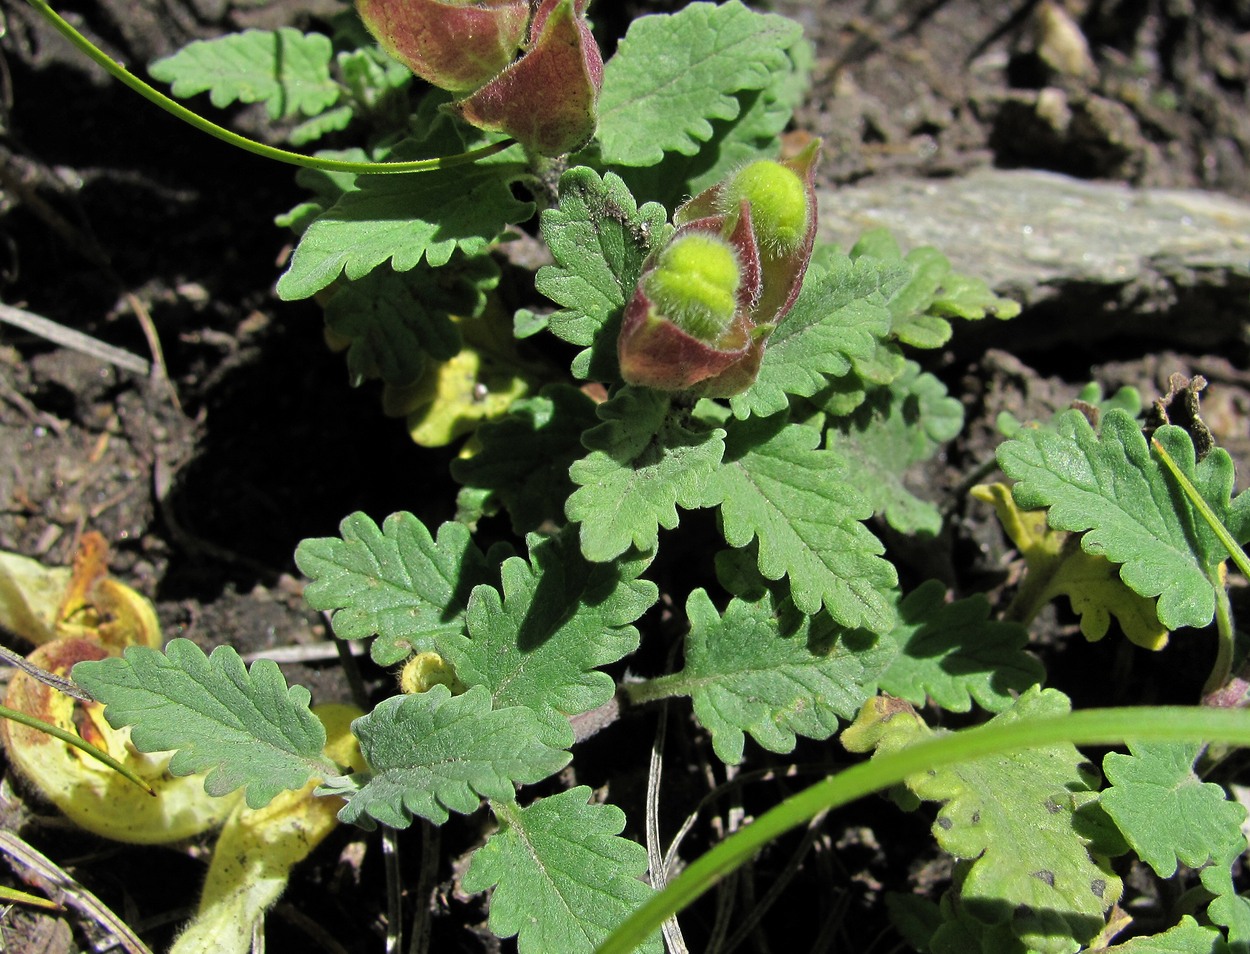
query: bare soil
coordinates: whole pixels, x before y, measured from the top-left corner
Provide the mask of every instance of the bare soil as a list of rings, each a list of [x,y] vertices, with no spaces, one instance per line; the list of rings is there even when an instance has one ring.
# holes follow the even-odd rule
[[[343,515],[412,510],[428,523],[451,518],[455,499],[444,452],[423,451],[379,411],[377,392],[350,389],[341,357],[327,350],[315,305],[279,303],[271,288],[290,247],[271,219],[302,199],[290,171],[237,152],[174,121],[103,77],[22,4],[0,10],[0,299],[149,358],[159,338],[164,364],[145,378],[0,324],[0,547],[55,564],[68,562],[83,531],[100,531],[113,546],[113,571],[156,601],[164,633],[251,652],[326,640],[325,622],[303,605],[292,553],[301,538],[333,534]],[[1069,0],[1065,10],[1089,43],[1089,67],[1054,52],[1039,0],[1005,4],[983,0],[776,0],[769,7],[802,21],[816,46],[815,89],[795,125],[826,139],[826,185],[890,176],[954,176],[984,164],[1050,169],[1077,176],[1250,195],[1250,4],[1244,0]],[[1208,424],[1246,469],[1250,376],[1245,341],[1220,355],[1148,350],[1128,336],[1107,344],[1105,363],[1073,362],[1062,347],[1035,353],[938,354],[930,363],[969,411],[966,433],[921,481],[950,494],[993,451],[999,410],[1040,417],[1092,377],[1109,389],[1133,383],[1148,400],[1167,391],[1169,375],[1202,373],[1209,379]],[[939,885],[946,873],[931,847],[927,819],[870,801],[800,842],[782,844],[736,889],[745,908],[763,895],[801,843],[811,850],[804,880],[743,944],[747,950],[898,950],[884,919],[881,892]],[[16,784],[0,791],[9,825],[67,868],[160,950],[195,899],[203,851],[113,846],[65,829]],[[380,844],[343,830],[302,867],[287,902],[270,918],[269,950],[377,951],[385,920]],[[74,1],[61,10],[114,57],[141,65],[190,41],[252,26],[309,25],[340,6],[331,0]],[[1110,639],[1091,647],[1071,640],[1072,621],[1056,615],[1041,647],[1051,678],[1080,704],[1195,700],[1212,649],[1199,636],[1152,655]],[[480,838],[480,818],[445,827],[434,891],[407,902],[433,905],[433,951],[500,950],[481,927],[482,908],[457,892],[451,862]],[[612,800],[640,819],[644,767],[655,722],[627,717],[578,751],[579,782],[610,787]],[[1006,544],[988,514],[951,497],[946,576],[966,591],[1007,586]],[[14,911],[0,921],[4,950],[61,952],[82,949],[91,927],[73,912],[58,917]],[[670,759],[692,769],[668,790],[678,817],[707,791],[697,770],[711,755],[676,713],[670,722]],[[347,698],[349,690],[337,658],[283,669],[322,701]],[[804,782],[798,777],[744,790],[718,816],[730,828]],[[659,1],[595,5],[605,49],[633,14],[682,6]],[[415,831],[401,839],[407,884],[416,885],[423,844]],[[263,136],[262,116],[237,109],[225,121]],[[1060,90],[1070,120],[1057,124],[1044,90]],[[391,676],[365,670],[370,687],[385,687]],[[695,936],[711,911],[692,914]]]

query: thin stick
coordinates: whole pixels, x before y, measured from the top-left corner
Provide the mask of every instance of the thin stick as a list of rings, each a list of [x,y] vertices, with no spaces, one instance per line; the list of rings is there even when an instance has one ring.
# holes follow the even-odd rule
[[[76,910],[113,935],[130,954],[153,954],[150,950],[119,917],[93,894],[75,880],[62,868],[11,832],[0,829],[0,852],[7,856],[11,865],[22,878],[29,878],[51,897]]]
[[[37,680],[63,693],[81,701],[88,702],[95,701],[71,680],[48,671],[30,662],[26,658],[4,646],[0,646],[0,659],[22,670]]]
[[[0,321],[10,324],[60,345],[92,356],[121,368],[143,375],[148,375],[151,365],[146,359],[39,315],[7,305],[0,304]]]

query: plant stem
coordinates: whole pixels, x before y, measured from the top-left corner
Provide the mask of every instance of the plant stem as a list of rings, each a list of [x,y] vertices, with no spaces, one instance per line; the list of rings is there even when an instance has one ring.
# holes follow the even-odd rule
[[[1223,563],[1212,569],[1211,575],[1217,578],[1212,583],[1216,599],[1215,616],[1217,635],[1217,651],[1212,670],[1203,689],[1204,698],[1225,686],[1231,677],[1235,643],[1235,634],[1230,603],[1224,577]]]
[[[689,682],[681,672],[642,681],[625,683],[620,689],[632,705],[658,701],[679,696],[690,696]]]
[[[67,744],[77,748],[104,764],[143,789],[150,795],[155,796],[156,792],[151,786],[131,770],[112,756],[76,735],[21,711],[0,705],[0,716],[45,733]]]
[[[307,168],[333,172],[364,174],[429,172],[469,164],[502,151],[515,144],[515,140],[507,139],[460,154],[423,160],[399,162],[370,162],[350,161],[303,155],[252,140],[212,122],[166,96],[115,62],[52,9],[45,0],[27,0],[31,5],[60,33],[90,59],[119,81],[165,111],[199,130],[240,149],[271,160]]]

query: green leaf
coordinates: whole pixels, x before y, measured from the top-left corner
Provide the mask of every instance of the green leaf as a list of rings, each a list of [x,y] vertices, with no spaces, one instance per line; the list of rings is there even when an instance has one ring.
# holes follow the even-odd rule
[[[800,25],[781,16],[753,13],[736,0],[724,4],[692,3],[677,14],[647,16],[635,20],[605,68],[603,88],[599,103],[598,137],[605,163],[632,166],[650,165],[660,161],[667,150],[692,156],[714,135],[711,120],[733,120],[742,107],[735,93],[768,88],[772,75],[788,68],[787,52],[801,37]]]
[[[473,586],[491,580],[484,557],[471,540],[468,528],[458,523],[443,523],[434,540],[419,519],[405,512],[388,516],[381,529],[367,516],[357,512],[344,519],[339,527],[342,538],[315,538],[302,541],[294,554],[298,567],[311,580],[303,595],[313,609],[333,611],[332,623],[335,634],[344,640],[379,635],[372,648],[373,659],[381,665],[391,665],[416,652],[432,649],[439,634],[463,632],[463,613]]]
[[[983,281],[954,273],[948,260],[934,248],[926,246],[914,249],[904,257],[896,242],[886,229],[877,229],[864,234],[849,253],[854,260],[869,259],[902,269],[907,278],[889,300],[893,332],[899,341],[920,348],[938,348],[948,341],[952,332],[948,317],[976,320],[992,315],[1000,319],[1008,319],[1020,314],[1019,303],[995,295]]]
[[[533,212],[533,203],[515,200],[508,185],[521,168],[513,164],[480,162],[473,165],[405,175],[385,174],[358,176],[356,190],[346,192],[304,230],[289,267],[276,284],[282,300],[307,299],[345,274],[348,280],[356,281],[389,260],[397,273],[411,270],[423,260],[436,267],[446,264],[457,249],[470,257],[481,255],[509,224],[526,220]],[[392,158],[409,158],[395,153]]]
[[[1100,803],[1137,854],[1162,878],[1170,878],[1177,870],[1178,862],[1195,869],[1240,855],[1246,848],[1246,839],[1240,828],[1247,815],[1243,805],[1229,801],[1222,786],[1202,782],[1192,769],[1201,746],[1194,744],[1129,744],[1130,754],[1110,753],[1103,759],[1103,768],[1111,786],[1100,794]]]
[[[641,167],[620,166],[618,170],[634,195],[640,200],[654,200],[670,209],[726,178],[730,173],[756,159],[776,158],[780,149],[780,137],[808,90],[813,53],[810,43],[803,37],[788,49],[785,67],[771,73],[770,86],[757,90],[745,90],[735,94],[741,106],[734,119],[712,121],[713,132],[708,141],[692,156],[668,151],[660,163]]]
[[[649,563],[649,556],[593,565],[582,557],[571,529],[552,539],[531,538],[530,564],[519,558],[506,559],[501,568],[502,593],[487,584],[474,588],[467,610],[468,636],[449,635],[440,641],[441,652],[455,665],[457,676],[467,685],[482,685],[490,690],[495,708],[521,705],[536,713],[544,730],[543,740],[563,747],[573,744],[573,734],[566,717],[600,706],[611,699],[617,686],[611,676],[597,670],[636,650],[640,636],[632,623],[655,602],[659,593],[654,583],[636,579]]]
[[[536,782],[566,766],[572,755],[540,742],[540,728],[536,715],[529,709],[518,707],[492,710],[489,690],[478,685],[455,697],[445,685],[435,685],[425,692],[387,698],[370,713],[352,723],[370,771],[339,813],[341,821],[372,829],[374,821],[396,828],[408,827],[414,814],[441,825],[452,811],[467,814],[477,809],[481,798],[508,800],[514,796],[515,785]]]
[[[574,360],[574,375],[612,381],[618,378],[616,347],[621,313],[633,293],[645,259],[672,234],[664,208],[651,202],[640,209],[621,178],[610,172],[601,177],[588,167],[574,167],[560,178],[558,207],[542,212],[540,228],[557,264],[539,268],[535,283],[538,290],[563,308],[550,318],[550,331],[564,340],[587,349]]]
[[[801,611],[813,616],[823,606],[840,625],[885,633],[893,624],[893,615],[885,594],[898,582],[894,568],[879,556],[884,547],[861,522],[871,516],[871,508],[850,482],[844,460],[833,451],[819,449],[821,434],[816,428],[786,423],[783,415],[730,423],[725,443],[725,460],[706,483],[702,506],[720,506],[723,533],[730,546],[743,547],[758,538],[758,564],[762,575],[771,580],[789,577],[793,601]]]
[[[809,269],[798,300],[769,338],[757,380],[747,391],[730,399],[735,417],[767,416],[786,409],[789,395],[811,397],[830,384],[830,378],[850,375],[853,359],[869,359],[874,353],[880,340],[890,332],[890,316],[883,303],[893,273],[883,270],[872,260],[857,265],[844,256]]]
[[[1080,618],[1081,633],[1090,641],[1099,640],[1107,634],[1113,615],[1126,637],[1135,644],[1151,650],[1160,649],[1168,640],[1168,630],[1159,623],[1154,600],[1145,598],[1128,588],[1119,575],[1118,568],[1104,557],[1090,554],[1069,544],[1071,534],[1047,526],[1045,513],[1040,511],[1021,511],[1006,484],[996,483],[972,487],[971,495],[993,505],[1001,524],[1026,566],[1024,578],[1013,601],[1013,609],[1018,619],[1031,620],[1053,599],[1065,595]]]
[[[1212,927],[1201,925],[1193,918],[1185,914],[1178,924],[1164,932],[1153,936],[1132,938],[1124,943],[1105,948],[1102,954],[1225,954],[1227,947],[1220,932]]]
[[[943,443],[950,441],[962,430],[964,414],[961,402],[948,396],[945,386],[933,375],[921,372],[918,364],[908,361],[903,373],[887,387],[876,389],[867,393],[866,400],[850,417],[835,422],[828,432],[828,445],[848,460],[857,483],[871,502],[874,513],[883,514],[890,525],[901,533],[934,536],[941,530],[942,515],[933,504],[916,496],[907,486],[906,473],[912,465],[929,460]]]
[[[981,595],[946,603],[944,585],[938,580],[928,580],[902,599],[898,606],[898,624],[885,640],[897,650],[879,682],[882,690],[920,706],[931,700],[942,708],[954,712],[969,712],[973,700],[989,711],[999,711],[1010,705],[1017,694],[1041,681],[1046,673],[1039,661],[1024,651],[1029,633],[1023,626],[989,619],[990,605]]]
[[[1121,565],[1120,576],[1132,590],[1144,597],[1158,597],[1158,618],[1170,631],[1182,626],[1204,627],[1212,621],[1215,605],[1216,567],[1228,554],[1159,461],[1153,457],[1137,424],[1126,412],[1116,409],[1105,415],[1098,435],[1081,412],[1073,409],[1060,416],[1055,432],[1027,429],[998,448],[998,462],[1006,474],[1017,481],[1012,494],[1023,509],[1049,507],[1048,522],[1057,529],[1083,533],[1081,549]],[[1196,465],[1192,441],[1182,429],[1165,425],[1155,434],[1239,544],[1250,538],[1250,497],[1243,493],[1230,503],[1234,467],[1228,454],[1218,447]]]
[[[286,27],[275,31],[249,30],[208,40],[194,41],[171,56],[152,63],[148,70],[153,79],[172,84],[173,95],[186,98],[209,90],[213,106],[223,108],[237,101],[245,103],[264,102],[270,118],[275,120],[299,115],[316,116],[337,102],[341,91],[328,72],[333,49],[329,38],[320,34],[304,34],[292,28]]]
[[[472,893],[495,887],[490,904],[489,927],[498,937],[518,936],[519,954],[590,954],[623,919],[652,895],[652,890],[639,879],[648,866],[645,848],[618,835],[625,825],[625,814],[614,806],[589,802],[591,789],[582,786],[539,800],[520,810],[512,803],[492,804],[502,825],[473,856],[461,886]],[[636,950],[659,953],[664,949],[657,935]]]
[[[724,763],[735,764],[742,762],[745,732],[770,752],[787,753],[794,749],[797,735],[824,740],[838,729],[839,718],[850,721],[867,698],[888,656],[876,647],[870,634],[843,631],[825,615],[809,616],[797,612],[788,599],[778,600],[770,593],[753,602],[732,598],[724,614],[718,614],[706,592],[700,588],[689,595],[686,608],[691,627],[685,643],[686,662],[683,671],[656,681],[675,693],[690,694],[698,721],[711,733],[715,752]]]
[[[387,384],[401,388],[419,380],[428,360],[445,361],[454,357],[461,349],[461,337],[451,317],[472,318],[480,313],[485,303],[485,292],[498,284],[500,271],[490,258],[481,256],[436,270],[424,264],[402,274],[380,267],[357,281],[344,283],[326,303],[324,311],[327,328],[351,341],[346,359],[354,385],[368,378],[380,378]]]
[[[672,529],[678,525],[677,505],[689,510],[701,506],[705,485],[716,470],[724,450],[724,431],[718,428],[690,428],[670,412],[670,396],[649,389],[625,387],[610,401],[598,406],[597,413],[603,423],[584,434],[583,443],[591,453],[571,466],[570,476],[579,489],[567,500],[566,511],[569,520],[581,523],[581,551],[592,561],[612,560],[632,547],[645,552],[654,551],[658,544],[658,528]]]
[[[1087,841],[1073,825],[1073,795],[1093,788],[1083,756],[1069,743],[967,761],[908,778],[905,785],[921,799],[944,803],[932,830],[940,846],[956,858],[973,862],[959,891],[959,902],[970,915],[986,925],[1007,924],[1028,949],[1043,954],[1072,954],[1104,927],[1104,913],[1121,896],[1121,880],[1088,854]],[[1069,712],[1069,702],[1060,692],[1030,688],[1011,707],[990,720],[990,726]]]
[[[208,656],[188,639],[172,639],[163,653],[143,646],[129,646],[122,657],[77,663],[72,678],[95,699],[105,704],[105,717],[114,728],[130,725],[133,744],[144,753],[176,750],[168,769],[176,776],[206,771],[205,792],[218,797],[244,787],[248,807],[261,808],[284,790],[301,788],[312,776],[328,777],[334,774],[321,752],[327,742],[324,727],[309,709],[310,694],[302,685],[288,688],[276,662],[258,659],[248,671],[234,648],[219,646]]]
[[[452,477],[469,487],[493,490],[510,514],[513,530],[520,534],[537,530],[545,524],[555,525],[562,520],[565,502],[575,488],[568,475],[571,464],[585,453],[580,440],[582,433],[598,423],[594,402],[576,388],[560,384],[546,386],[537,397],[516,401],[502,420],[482,424],[475,435],[482,448],[471,457],[452,461]]]

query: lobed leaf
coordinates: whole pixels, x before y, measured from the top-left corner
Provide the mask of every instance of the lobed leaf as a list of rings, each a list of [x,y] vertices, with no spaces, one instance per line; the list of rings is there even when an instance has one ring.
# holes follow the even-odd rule
[[[1005,474],[1018,481],[1012,491],[1017,503],[1025,509],[1048,507],[1048,523],[1057,529],[1083,533],[1081,549],[1121,565],[1120,576],[1131,589],[1145,598],[1158,597],[1158,618],[1169,629],[1210,624],[1215,608],[1216,567],[1228,554],[1149,449],[1136,421],[1123,410],[1113,409],[1104,416],[1098,435],[1081,412],[1073,409],[1060,417],[1055,431],[1025,429],[998,448],[998,460]],[[1192,441],[1182,429],[1165,425],[1155,434],[1239,544],[1250,538],[1250,497],[1243,493],[1232,501],[1233,464],[1227,453],[1218,447],[1196,464]]]
[[[289,26],[273,31],[253,29],[208,40],[193,41],[171,56],[153,62],[149,68],[150,75],[157,80],[172,84],[173,95],[185,98],[207,91],[214,106],[224,108],[235,102],[250,103],[264,102],[270,118],[275,120],[299,115],[316,116],[337,102],[342,92],[330,75],[329,66],[332,56],[332,45],[329,38],[320,34],[305,34]]]
[[[347,640],[377,635],[371,654],[380,665],[391,665],[416,652],[434,648],[438,635],[464,631],[463,613],[473,587],[490,579],[485,558],[471,540],[468,528],[459,523],[443,523],[435,539],[418,519],[407,512],[390,515],[380,528],[362,512],[345,517],[340,526],[341,538],[309,538],[300,543],[294,556],[299,569],[312,580],[305,589],[305,599],[313,609],[333,611],[331,621],[336,635]]]
[[[869,259],[860,265],[844,257],[829,260],[824,267],[810,267],[797,301],[768,340],[757,380],[747,391],[730,399],[730,404],[736,417],[769,416],[787,408],[789,395],[811,397],[829,385],[831,379],[851,375],[853,359],[869,359],[882,339],[890,332],[890,317],[883,300],[892,275]]]
[[[905,278],[889,298],[888,305],[892,318],[892,332],[899,341],[920,348],[936,348],[946,344],[952,333],[951,323],[945,319],[952,317],[975,320],[991,315],[1000,319],[1009,319],[1020,314],[1020,304],[992,293],[984,281],[955,273],[946,257],[930,246],[915,248],[904,257],[897,243],[886,229],[876,229],[864,234],[851,250],[850,257],[856,260],[869,259],[901,270]]]
[[[741,108],[735,93],[768,88],[772,75],[788,68],[787,51],[801,38],[800,25],[779,15],[753,13],[737,0],[722,4],[692,3],[676,14],[647,16],[634,21],[606,67],[600,100],[598,138],[605,163],[639,167],[659,162],[668,150],[692,156],[714,135],[711,120],[733,120]]]
[[[981,595],[948,603],[945,598],[946,588],[940,581],[930,579],[902,598],[897,609],[898,624],[884,640],[895,652],[879,681],[882,690],[920,706],[931,700],[946,711],[969,712],[973,700],[989,711],[999,711],[1011,705],[1017,694],[1042,681],[1046,672],[1040,662],[1025,651],[1029,633],[1023,626],[989,619],[990,605]]]
[[[550,331],[565,341],[586,348],[574,361],[574,375],[612,381],[618,378],[616,347],[621,312],[632,295],[645,259],[666,241],[673,229],[666,222],[666,211],[653,202],[639,208],[625,183],[612,172],[601,176],[588,167],[574,167],[560,178],[558,207],[542,212],[540,229],[556,263],[539,269],[535,283],[537,290],[559,304],[563,309],[550,317]]]
[[[541,728],[534,712],[521,706],[492,710],[490,692],[483,686],[470,687],[463,695],[452,696],[447,686],[435,685],[423,693],[390,697],[352,725],[371,771],[338,814],[341,821],[372,829],[374,821],[396,828],[408,827],[414,814],[441,825],[452,810],[466,815],[478,808],[481,798],[508,800],[514,796],[515,785],[536,782],[566,766],[572,755],[540,741]]]
[[[474,892],[495,888],[490,902],[489,927],[499,938],[517,936],[519,954],[591,954],[619,923],[654,893],[640,878],[647,867],[646,849],[618,835],[625,826],[625,814],[612,805],[589,802],[591,790],[583,785],[537,801],[519,810],[512,802],[493,805],[502,827],[474,854],[461,883],[464,890]],[[658,954],[664,949],[657,935],[635,950]]]
[[[968,863],[955,894],[964,915],[992,930],[1007,926],[1026,950],[1040,954],[1073,954],[1104,928],[1106,911],[1120,898],[1122,883],[1101,860],[1090,856],[1090,841],[1074,822],[1077,797],[1092,790],[1093,778],[1081,753],[1066,742],[958,763],[907,778],[906,787],[921,799],[943,803],[932,830],[943,850]],[[1060,692],[1032,687],[990,721],[991,725],[1058,715],[1069,711],[1068,701]],[[900,747],[929,731],[912,721],[895,718],[883,722],[879,752]],[[958,949],[944,943],[942,950]]]
[[[489,688],[495,708],[523,706],[537,714],[544,731],[543,740],[561,746],[572,745],[573,737],[567,717],[609,702],[617,688],[612,676],[597,670],[636,650],[641,637],[631,624],[656,601],[659,592],[653,583],[636,579],[649,563],[649,557],[621,559],[611,563],[590,564],[579,551],[573,530],[548,539],[531,538],[530,562],[515,557],[504,562],[501,569],[502,592],[487,584],[475,587],[466,610],[467,636],[449,635],[440,641],[441,652],[455,665],[457,676],[465,683]]]
[[[1111,785],[1099,795],[1099,803],[1120,829],[1132,849],[1162,878],[1174,876],[1179,862],[1195,870],[1213,862],[1226,864],[1246,849],[1246,838],[1241,829],[1247,814],[1242,804],[1229,801],[1222,786],[1202,782],[1192,768],[1201,748],[1198,744],[1130,744],[1130,754],[1110,753],[1103,758],[1103,769]]]
[[[1104,949],[1104,954],[1227,954],[1228,949],[1221,934],[1217,929],[1199,924],[1193,917],[1185,914],[1177,924],[1162,933],[1146,937],[1135,937],[1122,944],[1117,944]]]
[[[408,175],[384,174],[358,176],[355,190],[347,191],[305,228],[288,268],[277,283],[278,296],[287,301],[308,298],[343,276],[355,282],[388,260],[396,272],[408,272],[424,260],[436,267],[445,265],[457,250],[471,257],[483,254],[509,224],[525,221],[533,212],[533,204],[514,199],[508,184],[519,168],[502,163],[482,163]]]
[[[563,384],[547,385],[538,396],[514,402],[507,416],[498,421],[484,423],[475,434],[481,448],[473,456],[452,461],[452,477],[469,487],[493,490],[508,511],[515,532],[523,533],[537,530],[545,524],[554,525],[562,521],[565,501],[575,488],[569,477],[569,468],[583,453],[581,434],[598,423],[594,402],[579,390]]]
[[[871,508],[847,478],[846,463],[834,451],[818,449],[821,433],[812,427],[786,423],[784,414],[729,424],[725,444],[725,462],[707,479],[701,506],[719,506],[724,537],[731,546],[742,548],[757,538],[759,571],[769,580],[788,577],[795,606],[812,616],[823,607],[841,626],[885,632],[893,625],[893,614],[885,594],[898,582],[894,568],[879,556],[885,548],[861,522],[871,516]]]
[[[131,740],[143,752],[175,751],[168,768],[176,776],[208,771],[203,786],[210,795],[221,796],[243,787],[249,808],[262,808],[284,790],[301,788],[313,776],[327,777],[336,773],[321,754],[327,740],[323,725],[309,709],[310,694],[303,686],[288,687],[276,663],[259,659],[248,670],[233,647],[219,646],[208,656],[188,639],[172,639],[163,653],[143,646],[130,646],[122,656],[76,664],[72,678],[95,699],[105,705],[105,717],[114,728],[132,725]]]
[[[828,432],[828,446],[837,451],[847,460],[875,513],[882,514],[890,525],[901,533],[934,536],[941,530],[942,516],[934,504],[917,496],[906,484],[907,468],[930,459],[942,444],[953,439],[962,430],[964,417],[961,403],[948,395],[945,386],[931,374],[921,372],[918,364],[908,361],[902,374],[886,387],[872,390],[851,416],[835,422]]]
[[[704,589],[692,591],[686,606],[691,628],[685,643],[686,662],[682,671],[661,681],[671,690],[691,696],[697,720],[710,732],[717,757],[731,765],[743,761],[744,734],[749,734],[765,749],[783,754],[793,750],[797,736],[825,740],[837,730],[840,718],[849,721],[872,693],[874,684],[888,658],[868,633],[842,631],[826,615],[809,616],[798,613],[788,599],[778,602],[770,592],[752,602],[732,598],[723,615],[718,613]]]
[[[724,431],[718,428],[687,427],[670,412],[670,396],[647,388],[626,387],[596,411],[603,423],[584,434],[583,443],[591,453],[571,466],[570,476],[579,489],[567,500],[566,511],[569,520],[581,523],[581,547],[587,559],[600,562],[613,559],[631,548],[650,553],[658,546],[658,528],[672,529],[678,525],[677,505],[687,509],[701,507],[706,487],[722,458]]]
[[[461,349],[461,337],[452,316],[470,318],[480,314],[485,303],[485,293],[499,284],[499,268],[488,257],[482,256],[436,270],[422,264],[407,272],[397,273],[388,268],[378,268],[357,281],[342,283],[323,308],[328,329],[350,341],[346,362],[354,385],[370,378],[380,378],[390,386],[407,386],[418,380],[427,367],[427,360],[445,361],[454,357]]]
[[[801,39],[786,50],[785,66],[771,72],[769,85],[761,89],[744,90],[735,94],[740,107],[734,118],[712,120],[712,136],[696,153],[688,155],[671,151],[665,153],[662,162],[646,166],[619,166],[618,171],[638,200],[654,200],[671,209],[726,178],[730,173],[756,159],[776,158],[780,149],[780,138],[809,89],[813,50],[805,37]]]

